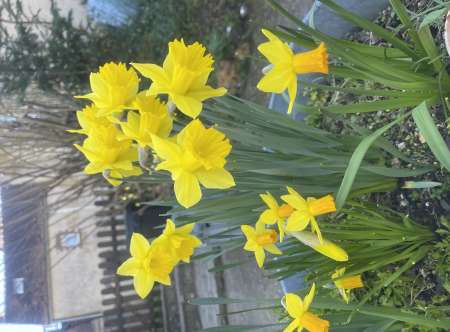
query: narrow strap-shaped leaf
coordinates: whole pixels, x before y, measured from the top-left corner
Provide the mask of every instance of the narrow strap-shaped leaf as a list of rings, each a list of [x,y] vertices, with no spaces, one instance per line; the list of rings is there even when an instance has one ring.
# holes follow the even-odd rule
[[[336,197],[336,205],[338,210],[343,207],[353,185],[354,181],[365,155],[372,144],[384,133],[388,130],[395,125],[399,123],[406,117],[411,113],[407,113],[388,124],[377,130],[370,135],[364,138],[357,147],[353,153],[346,170],[341,184]]]
[[[397,37],[396,37],[394,33],[378,25],[367,19],[357,15],[336,4],[334,1],[330,0],[319,0],[333,10],[340,16],[351,23],[352,23],[365,30],[370,31],[389,42],[394,46],[398,48],[413,58],[417,58],[416,52],[405,42]]]
[[[383,100],[371,101],[367,101],[354,104],[342,105],[334,105],[322,108],[322,110],[327,112],[343,114],[352,113],[364,113],[377,111],[382,110],[394,110],[406,107],[412,107],[417,105],[425,99],[412,98],[410,97],[407,98],[403,97],[401,98],[392,98]]]
[[[251,331],[258,331],[261,329],[269,327],[279,327],[283,325],[284,324],[267,324],[265,325],[233,325],[218,327],[213,327],[195,331],[198,332],[232,332]]]
[[[432,63],[436,73],[440,73],[445,67],[444,63],[439,59],[438,59],[441,53],[435,42],[430,30],[428,26],[424,26],[419,30],[418,35],[426,53],[430,61],[434,60]]]
[[[421,40],[413,23],[404,4],[399,0],[390,0],[391,5],[397,15],[407,30],[409,35],[414,43],[417,51],[425,55],[425,51],[422,44]]]
[[[450,172],[450,151],[447,145],[438,130],[428,110],[426,102],[423,102],[413,110],[412,114],[415,122],[421,134],[425,139],[431,150],[437,159],[441,164],[444,167]]]
[[[424,91],[412,91],[414,92],[400,90],[378,89],[351,88],[345,88],[337,86],[333,86],[300,80],[298,80],[299,83],[306,86],[328,91],[334,91],[352,94],[355,95],[368,96],[391,97],[407,97],[405,98],[416,97],[422,94],[426,98],[430,96]]]

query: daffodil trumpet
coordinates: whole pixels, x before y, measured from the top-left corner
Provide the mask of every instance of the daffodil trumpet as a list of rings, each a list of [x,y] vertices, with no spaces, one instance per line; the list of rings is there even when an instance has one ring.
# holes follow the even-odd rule
[[[340,294],[346,303],[348,304],[350,300],[350,290],[358,288],[363,288],[364,286],[361,274],[356,275],[344,276],[346,270],[344,266],[343,268],[338,269],[333,273],[332,278],[336,287],[339,291]]]

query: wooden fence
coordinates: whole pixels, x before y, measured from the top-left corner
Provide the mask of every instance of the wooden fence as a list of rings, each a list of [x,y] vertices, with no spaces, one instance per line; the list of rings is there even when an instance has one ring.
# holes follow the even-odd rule
[[[104,308],[103,317],[104,332],[139,332],[143,331],[154,332],[163,332],[164,328],[160,288],[155,287],[149,297],[145,300],[140,299],[133,290],[133,279],[117,276],[115,272],[120,264],[129,257],[128,245],[126,237],[126,231],[124,209],[114,204],[112,191],[106,189],[97,193],[99,198],[95,205],[103,207],[97,214],[97,236],[99,240],[98,245],[100,249],[100,267],[104,273],[101,280],[102,288],[102,303]]]

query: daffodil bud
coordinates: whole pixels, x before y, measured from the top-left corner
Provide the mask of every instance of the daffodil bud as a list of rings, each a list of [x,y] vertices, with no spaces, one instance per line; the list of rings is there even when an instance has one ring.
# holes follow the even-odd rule
[[[290,234],[299,240],[299,241],[315,250],[323,255],[328,257],[336,261],[348,261],[349,257],[345,250],[332,242],[325,239],[323,239],[322,245],[316,235],[310,232],[304,231],[299,232],[291,232]]]

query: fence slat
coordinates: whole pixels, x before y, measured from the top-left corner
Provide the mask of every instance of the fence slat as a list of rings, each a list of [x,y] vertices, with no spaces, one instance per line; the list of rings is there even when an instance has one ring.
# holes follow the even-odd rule
[[[114,192],[108,188],[104,188],[97,191],[100,197],[95,204],[103,208],[96,215],[96,225],[99,230],[97,233],[98,247],[102,249],[99,254],[100,262],[98,266],[102,269],[104,276],[101,280],[102,288],[102,303],[105,309],[103,313],[104,332],[164,332],[163,323],[161,297],[161,293],[156,286],[148,300],[141,300],[134,292],[132,279],[120,277],[115,274],[117,268],[129,255],[124,218],[124,211],[114,204]]]

